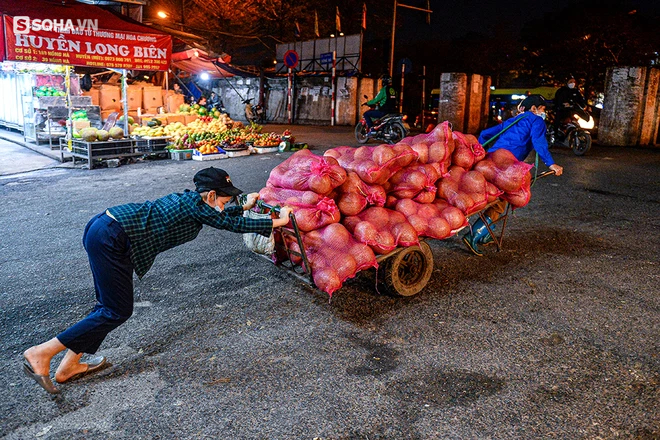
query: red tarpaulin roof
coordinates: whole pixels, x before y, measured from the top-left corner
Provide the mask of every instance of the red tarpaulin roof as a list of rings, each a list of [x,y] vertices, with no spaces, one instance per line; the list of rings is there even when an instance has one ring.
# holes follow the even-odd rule
[[[195,74],[207,72],[211,78],[225,78],[235,76],[221,65],[225,64],[229,68],[222,58],[212,58],[204,51],[197,49],[190,49],[185,51],[172,54],[172,66],[184,71]]]
[[[168,34],[143,25],[128,18],[118,16],[97,6],[68,0],[63,4],[63,0],[0,0],[0,13],[4,16],[1,24],[4,28],[2,46],[0,53],[3,59],[15,61],[27,61],[88,66],[124,68],[142,70],[164,70],[168,68],[171,55],[171,38]],[[79,29],[72,31],[34,29],[35,20],[64,23],[70,22]],[[80,25],[94,20],[98,26],[97,30],[87,27],[85,31],[79,32]],[[26,27],[25,20],[15,20],[14,17],[29,17],[32,27]]]

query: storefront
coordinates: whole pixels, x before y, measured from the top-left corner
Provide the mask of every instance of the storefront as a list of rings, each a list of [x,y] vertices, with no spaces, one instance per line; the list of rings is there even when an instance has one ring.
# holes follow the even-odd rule
[[[134,77],[140,71],[151,72],[168,70],[171,61],[172,37],[125,17],[118,16],[99,7],[83,3],[46,0],[0,0],[1,25],[0,40],[0,59],[3,63],[0,75],[0,98],[4,104],[0,114],[0,126],[21,131],[26,139],[37,143],[47,138],[52,145],[52,139],[73,134],[74,122],[84,127],[85,121],[75,122],[73,116],[87,113],[95,124],[100,124],[113,112],[123,113],[127,125],[129,111],[137,104],[136,94],[140,94],[139,105],[142,106],[142,88],[129,91],[127,81],[130,71]],[[110,69],[122,75],[116,85],[97,84],[93,89],[84,90],[79,81],[79,74]],[[162,102],[162,96],[153,99],[154,103]],[[146,90],[149,96],[154,95],[154,90]],[[74,73],[73,66],[79,67]]]

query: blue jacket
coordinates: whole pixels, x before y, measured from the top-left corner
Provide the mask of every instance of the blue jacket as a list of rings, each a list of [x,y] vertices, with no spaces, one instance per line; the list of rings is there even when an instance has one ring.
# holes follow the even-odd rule
[[[532,150],[536,150],[544,164],[549,167],[555,163],[549,151],[547,140],[545,136],[546,132],[546,126],[544,120],[530,111],[528,111],[521,115],[507,120],[502,124],[483,130],[478,139],[481,144],[493,137],[510,125],[516,120],[521,120],[501,135],[487,150],[490,152],[499,149],[506,149],[513,153],[518,160],[523,161]]]

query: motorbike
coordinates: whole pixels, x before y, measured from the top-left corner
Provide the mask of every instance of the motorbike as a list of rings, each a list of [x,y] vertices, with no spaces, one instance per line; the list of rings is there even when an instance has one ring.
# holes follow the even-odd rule
[[[405,120],[406,116],[398,113],[387,114],[380,118],[374,121],[374,126],[370,133],[364,115],[355,127],[355,135],[356,139],[359,144],[365,144],[371,139],[392,144],[396,143],[408,135],[409,131],[409,127]],[[373,110],[376,106],[368,106]],[[368,97],[365,95],[365,99]],[[361,105],[367,105],[366,103]]]
[[[557,115],[556,112],[552,112],[552,117],[546,122],[547,126],[546,137],[550,147],[557,146],[569,148],[578,156],[586,154],[591,149],[592,140],[590,131],[594,126],[594,120],[585,108],[576,103],[570,116],[560,122],[558,130],[555,130],[554,119]]]
[[[245,115],[247,122],[254,123],[265,124],[265,112],[263,107],[259,104],[253,105],[251,104],[252,98],[250,98],[243,101],[243,104],[245,104]]]

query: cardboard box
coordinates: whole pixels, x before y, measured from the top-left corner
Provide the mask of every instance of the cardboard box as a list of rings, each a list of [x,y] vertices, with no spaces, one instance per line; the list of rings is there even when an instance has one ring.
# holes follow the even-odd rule
[[[142,107],[148,109],[155,108],[163,106],[162,89],[160,86],[145,86],[142,90]]]
[[[101,110],[101,119],[104,123],[105,122],[111,113],[118,112],[119,114],[118,110],[112,109],[108,110]]]
[[[73,120],[73,129],[79,131],[84,128],[87,128],[91,126],[91,124],[89,120]]]
[[[198,115],[186,114],[184,114],[185,122],[184,122],[186,125],[193,121],[198,119]]]
[[[143,114],[141,120],[141,125],[146,126],[148,125],[148,122],[154,119],[157,119],[161,121],[161,125],[164,126],[168,124],[168,118],[166,115],[162,114]]]
[[[96,88],[93,88],[88,91],[83,91],[83,96],[90,96],[92,100],[92,105],[99,106],[100,104],[100,89]]]
[[[129,110],[137,110],[138,108],[142,108],[142,98],[143,98],[142,94],[143,92],[141,87],[132,85],[127,87],[127,91],[128,107]],[[123,100],[122,102],[122,109],[123,107]]]
[[[99,99],[101,110],[119,110],[121,107],[121,94],[119,86],[104,85],[100,86],[100,95]]]
[[[180,94],[169,94],[166,99],[166,108],[168,112],[172,113],[176,113],[179,109],[181,105],[185,103],[184,95]]]
[[[168,113],[167,116],[168,123],[171,124],[176,122],[180,122],[185,125],[185,115],[183,114],[172,113]]]

